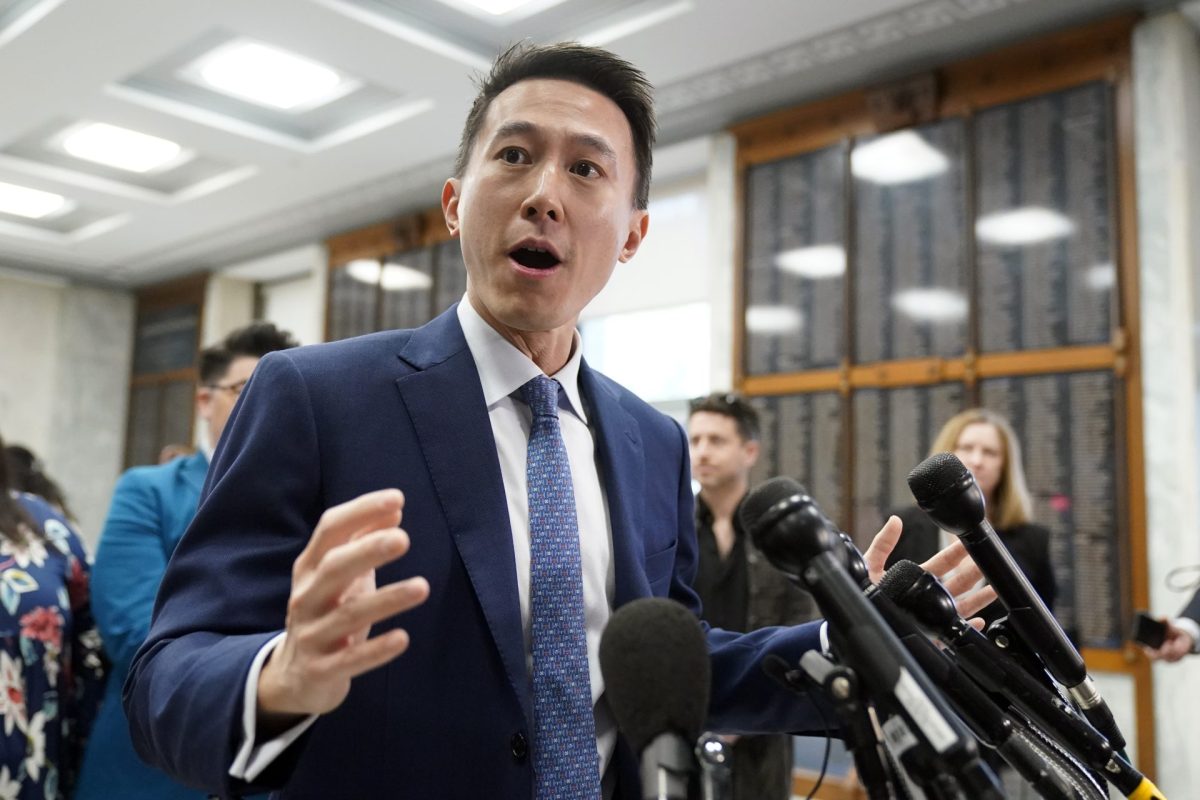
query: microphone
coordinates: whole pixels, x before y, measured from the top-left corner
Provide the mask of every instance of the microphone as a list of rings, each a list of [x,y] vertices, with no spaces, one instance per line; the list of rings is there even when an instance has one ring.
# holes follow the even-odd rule
[[[1101,696],[1082,659],[1013,559],[986,518],[984,497],[970,471],[952,453],[938,453],[918,464],[907,476],[908,484],[918,504],[939,527],[956,534],[1009,611],[1009,622],[1019,635],[1040,658],[1053,677],[1065,686],[1086,717],[1118,751],[1125,747],[1125,741],[1109,708]]]
[[[987,691],[1017,707],[1025,716],[1051,735],[1074,756],[1097,772],[1128,797],[1161,798],[1153,784],[1116,752],[1112,744],[1071,706],[1029,673],[1003,650],[959,616],[952,597],[936,578],[911,561],[904,560],[892,566],[879,582],[878,590],[911,614],[921,626],[952,647],[956,661],[968,675]]]
[[[975,742],[961,722],[951,712],[927,678],[848,575],[840,536],[799,484],[784,476],[769,480],[752,491],[743,502],[740,519],[758,548],[776,568],[811,591],[828,622],[837,651],[858,675],[869,696],[903,721],[903,735],[893,721],[884,729],[896,739],[910,741],[914,762],[932,761],[933,772],[954,777],[966,790],[983,798],[1004,797],[994,775],[979,758]]]
[[[842,532],[841,536],[850,568],[849,572],[862,588],[866,596],[928,676],[943,691],[953,707],[981,741],[992,747],[1046,800],[1074,800],[1077,796],[1072,785],[1072,776],[1067,775],[1037,747],[1036,740],[1026,735],[1021,726],[1005,713],[978,684],[967,675],[958,664],[924,635],[910,615],[900,608],[892,598],[871,583],[866,565],[860,553],[846,534]]]
[[[698,619],[680,603],[662,598],[640,598],[615,610],[600,639],[599,658],[607,700],[618,724],[641,761],[642,800],[689,800],[696,797],[694,748],[707,715],[710,683],[710,665],[706,638]]]

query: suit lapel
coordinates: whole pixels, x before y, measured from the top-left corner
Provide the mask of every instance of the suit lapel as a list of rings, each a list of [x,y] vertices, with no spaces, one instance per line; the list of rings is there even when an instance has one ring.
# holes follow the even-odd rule
[[[615,584],[614,608],[651,593],[644,571],[644,548],[637,521],[644,518],[643,503],[644,458],[641,439],[636,420],[621,406],[615,391],[584,363],[581,367],[579,377],[582,393],[589,405],[588,413],[594,430],[601,476],[604,484],[612,531]]]
[[[500,468],[491,427],[476,367],[453,308],[414,334],[399,356],[420,370],[398,379],[396,383],[417,435],[440,505],[510,680],[528,719],[532,722],[532,703],[527,676],[525,651],[511,531]]]

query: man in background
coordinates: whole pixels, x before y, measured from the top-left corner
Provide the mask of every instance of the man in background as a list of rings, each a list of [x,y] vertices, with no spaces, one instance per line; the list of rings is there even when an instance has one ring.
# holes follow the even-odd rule
[[[702,602],[704,619],[713,626],[733,631],[751,631],[772,625],[795,625],[819,616],[812,595],[792,585],[754,546],[741,526],[739,511],[749,489],[750,473],[760,454],[758,413],[744,398],[733,394],[715,393],[690,403],[688,426],[692,473],[700,488],[696,501],[698,568],[694,587]],[[788,735],[725,737],[733,746],[733,797],[787,800],[791,796],[792,742]]]
[[[262,356],[270,352],[298,346],[292,335],[262,321],[233,331],[218,345],[201,351],[198,367],[200,381],[196,391],[196,410],[208,430],[199,452],[158,465],[131,468],[119,479],[99,542],[92,574],[93,608],[106,651],[113,664],[104,701],[96,721],[76,796],[77,800],[169,800],[208,796],[170,780],[166,775],[143,764],[134,752],[121,702],[121,688],[134,654],[149,630],[154,599],[171,554],[195,514],[212,453],[239,396]]]

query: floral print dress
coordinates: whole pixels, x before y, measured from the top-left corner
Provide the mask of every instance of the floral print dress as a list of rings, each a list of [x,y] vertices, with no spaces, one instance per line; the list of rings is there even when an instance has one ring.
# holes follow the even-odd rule
[[[55,800],[68,797],[82,756],[83,744],[100,700],[104,673],[98,636],[90,612],[88,589],[89,562],[81,540],[70,524],[38,497],[19,493],[15,496],[40,530],[25,532],[24,543],[0,535],[0,776],[0,800]]]

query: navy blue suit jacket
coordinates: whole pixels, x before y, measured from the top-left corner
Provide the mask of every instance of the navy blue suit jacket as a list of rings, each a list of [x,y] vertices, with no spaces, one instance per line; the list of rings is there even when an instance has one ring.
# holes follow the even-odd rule
[[[273,788],[279,798],[462,797],[532,798],[532,759],[520,743],[531,737],[532,710],[511,535],[500,469],[476,367],[453,308],[424,327],[269,354],[257,367],[216,452],[198,515],[174,554],[160,592],[149,637],[135,658],[124,692],[134,743],[143,757],[189,784],[227,795]],[[409,553],[376,573],[380,584],[420,575],[430,582],[431,596],[423,606],[379,625],[374,634],[401,624],[411,634],[411,649],[391,663],[356,679],[344,704],[322,717],[250,787],[226,775],[240,741],[243,688],[253,657],[284,625],[293,565],[324,509],[369,491],[398,486],[406,495],[403,524],[413,542]],[[614,607],[651,595],[673,597],[700,613],[691,585],[696,558],[687,440],[679,425],[585,365],[580,372],[581,391],[594,432],[598,464],[610,511],[615,578]],[[795,629],[771,628],[744,635],[708,630],[714,677],[710,710],[713,727],[742,732],[817,730],[822,726],[809,699],[789,697],[761,672],[761,659],[774,652],[792,661],[818,644],[818,628],[812,624]],[[622,740],[614,760],[620,798],[636,796],[636,763]]]

